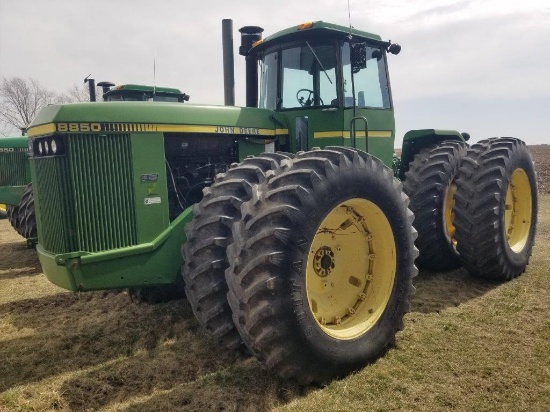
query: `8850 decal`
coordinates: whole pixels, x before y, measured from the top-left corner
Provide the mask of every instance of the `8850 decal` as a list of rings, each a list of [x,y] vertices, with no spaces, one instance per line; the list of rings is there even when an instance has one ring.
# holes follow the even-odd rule
[[[100,132],[102,129],[100,123],[57,123],[57,131],[60,132]]]

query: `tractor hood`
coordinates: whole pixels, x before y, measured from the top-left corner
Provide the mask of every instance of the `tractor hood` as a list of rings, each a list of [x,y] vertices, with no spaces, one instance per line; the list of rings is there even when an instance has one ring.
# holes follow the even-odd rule
[[[19,136],[17,137],[8,137],[0,138],[0,148],[6,148],[4,149],[15,148],[13,149],[20,148],[27,148],[27,140],[28,140],[27,136]]]
[[[122,131],[139,132],[174,132],[197,131],[205,133],[219,133],[226,128],[234,128],[236,134],[267,135],[275,135],[274,112],[266,109],[226,106],[194,105],[175,103],[143,102],[91,102],[60,105],[51,105],[44,108],[38,113],[28,129],[28,135],[32,137],[59,132],[118,132]]]

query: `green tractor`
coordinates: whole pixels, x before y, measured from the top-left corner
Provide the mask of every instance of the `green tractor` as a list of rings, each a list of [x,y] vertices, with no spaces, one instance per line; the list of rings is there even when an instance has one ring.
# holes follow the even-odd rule
[[[0,138],[0,201],[4,206],[5,213],[12,226],[19,234],[27,239],[36,238],[37,234],[34,212],[34,206],[32,196],[31,175],[27,152],[28,140],[26,136]]]
[[[288,28],[262,40],[261,27],[242,27],[240,52],[246,59],[246,107],[234,107],[232,64],[225,64],[227,106],[216,106],[119,102],[48,106],[38,114],[29,129],[38,236],[37,252],[44,272],[52,283],[73,291],[157,287],[175,290],[182,285],[198,322],[226,348],[245,348],[281,377],[297,379],[300,383],[323,382],[345,375],[380,357],[394,342],[409,306],[416,259],[421,266],[448,269],[464,265],[474,275],[503,281],[523,273],[532,251],[537,212],[537,189],[531,157],[523,141],[511,138],[491,139],[468,146],[466,134],[448,130],[416,130],[406,133],[400,159],[394,158],[395,121],[387,64],[389,54],[397,54],[401,47],[368,32],[319,21]],[[224,57],[233,49],[229,36],[225,36]],[[231,20],[224,20],[224,33],[231,32]]]
[[[29,242],[29,245],[33,245],[37,237],[37,232],[30,169],[27,153],[28,139],[25,135],[20,137],[0,138],[0,203],[2,207],[0,211],[0,217],[6,215],[14,229]],[[178,89],[172,88],[130,84],[125,84],[117,86],[109,82],[101,82],[97,85],[103,89],[103,101],[109,102],[116,101],[144,101],[167,102],[178,102],[182,103],[189,100],[189,96]],[[91,101],[95,101],[95,83],[93,79],[86,78],[85,82],[89,83]]]

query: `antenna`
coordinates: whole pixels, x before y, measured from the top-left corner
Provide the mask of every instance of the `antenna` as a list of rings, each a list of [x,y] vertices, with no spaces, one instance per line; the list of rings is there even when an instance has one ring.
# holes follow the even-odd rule
[[[153,70],[154,77],[153,86],[153,96],[157,95],[156,94],[156,52],[154,53]]]
[[[351,41],[352,35],[352,28],[351,19],[350,4],[350,0],[347,1],[348,7],[348,13],[349,25],[350,29],[349,36],[348,36]]]

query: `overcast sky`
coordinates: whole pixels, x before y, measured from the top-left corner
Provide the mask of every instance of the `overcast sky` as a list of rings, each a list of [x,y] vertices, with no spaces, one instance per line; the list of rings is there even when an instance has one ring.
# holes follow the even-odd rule
[[[225,18],[233,19],[235,55],[236,105],[245,105],[244,60],[238,54],[239,38],[237,29],[245,25],[258,25],[265,29],[264,35],[307,21],[321,20],[349,26],[349,14],[354,27],[379,34],[385,39],[402,44],[402,53],[388,56],[397,127],[397,147],[407,130],[418,128],[442,128],[470,132],[473,141],[493,136],[516,136],[531,144],[550,143],[550,0],[544,0],[413,0],[350,0],[350,14],[347,0],[248,0],[187,1],[163,0],[71,0],[0,0],[0,77],[22,76],[36,79],[47,88],[65,91],[75,84],[79,85],[89,73],[97,81],[108,80],[117,84],[128,83],[153,84],[153,61],[156,60],[156,86],[176,87],[191,95],[191,103],[223,104],[223,84],[221,34],[221,21]]]

